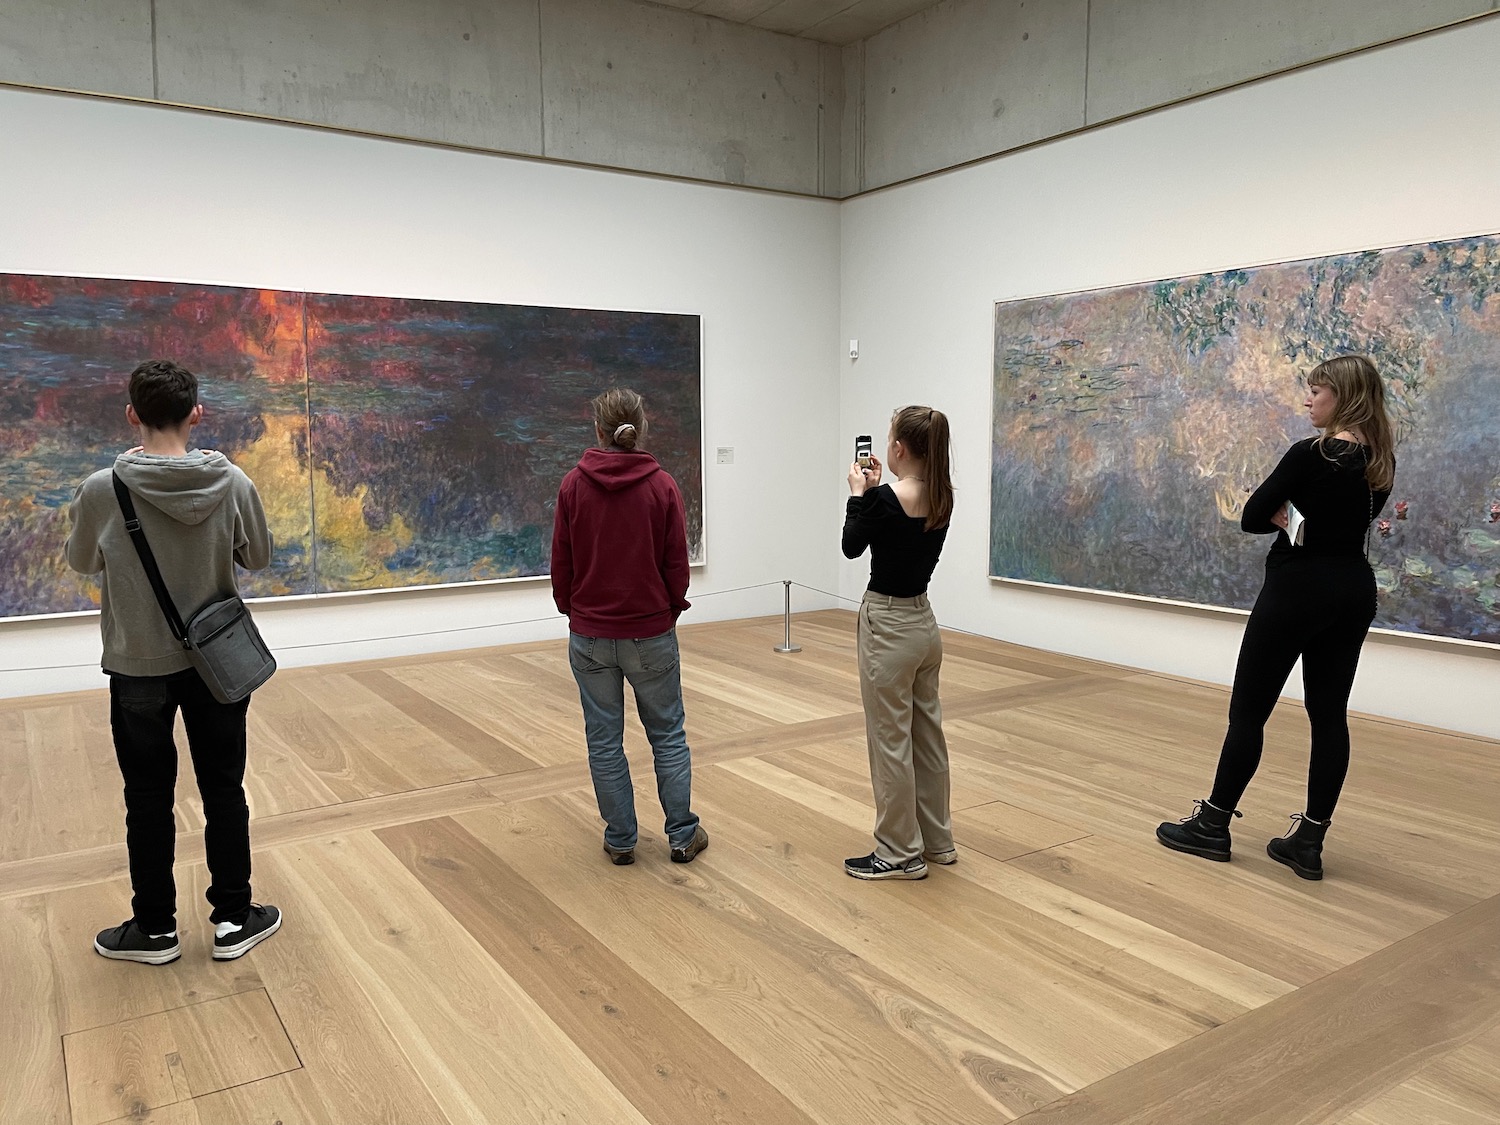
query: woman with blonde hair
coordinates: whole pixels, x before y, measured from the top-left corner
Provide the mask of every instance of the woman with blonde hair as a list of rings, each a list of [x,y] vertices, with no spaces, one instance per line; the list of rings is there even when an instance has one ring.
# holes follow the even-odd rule
[[[1295,661],[1302,659],[1305,703],[1312,731],[1306,811],[1293,815],[1293,831],[1267,845],[1270,856],[1307,880],[1323,878],[1322,847],[1348,768],[1350,753],[1347,707],[1362,645],[1376,612],[1376,584],[1367,556],[1368,529],[1392,492],[1395,467],[1394,442],[1381,377],[1369,358],[1343,355],[1320,364],[1307,376],[1309,421],[1323,433],[1296,443],[1245,504],[1241,523],[1247,533],[1277,535],[1267,556],[1265,581],[1246,626],[1232,690],[1228,726],[1212,792],[1185,821],[1161,823],[1156,836],[1167,847],[1220,862],[1231,859],[1230,821],[1260,762],[1264,729]]]
[[[684,507],[678,484],[642,446],[648,428],[642,396],[633,391],[616,387],[592,401],[598,447],[588,449],[562,482],[556,504],[551,561],[552,587],[557,608],[570,618],[569,662],[580,691],[591,775],[605,829],[602,849],[616,866],[634,863],[637,831],[633,786],[623,745],[626,680],[633,689],[640,719],[650,742],[671,862],[690,863],[708,844],[708,837],[691,808],[691,758],[685,732],[676,619],[688,607],[689,564]]]
[[[873,852],[845,861],[845,873],[860,879],[921,879],[927,876],[926,859],[945,864],[957,861],[951,827],[948,755],[942,725],[939,685],[942,650],[939,631],[927,598],[928,586],[946,537],[953,504],[948,420],[942,412],[923,406],[908,406],[894,413],[889,432],[886,465],[872,455],[868,470],[855,461],[847,475],[851,491],[841,543],[845,556],[851,559],[871,550],[871,577],[858,614],[857,652],[876,816]],[[886,466],[896,478],[892,484],[881,483]]]

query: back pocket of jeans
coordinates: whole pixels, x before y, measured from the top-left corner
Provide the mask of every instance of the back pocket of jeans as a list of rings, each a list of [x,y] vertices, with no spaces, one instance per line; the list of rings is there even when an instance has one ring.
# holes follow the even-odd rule
[[[643,669],[650,673],[659,674],[669,671],[678,664],[679,652],[675,632],[671,632],[651,638],[637,639],[632,642],[636,647],[638,658]]]
[[[604,667],[592,657],[598,639],[570,633],[569,640],[569,660],[572,667],[577,670],[587,672],[597,672]]]

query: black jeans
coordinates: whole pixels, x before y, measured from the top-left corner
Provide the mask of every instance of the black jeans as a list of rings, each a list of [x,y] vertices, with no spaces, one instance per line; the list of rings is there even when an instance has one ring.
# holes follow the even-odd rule
[[[132,909],[135,920],[149,934],[175,930],[176,888],[173,873],[176,826],[173,812],[179,755],[172,735],[176,713],[181,710],[196,778],[204,809],[206,857],[211,881],[206,897],[212,906],[211,922],[242,922],[251,904],[250,875],[249,812],[243,785],[246,762],[246,728],[249,699],[232,705],[216,702],[195,669],[160,677],[134,677],[111,674],[111,729],[124,784],[126,839],[133,892]]]
[[[1260,763],[1264,728],[1297,658],[1302,658],[1305,706],[1312,729],[1306,815],[1321,822],[1331,818],[1347,773],[1351,753],[1346,711],[1362,645],[1377,610],[1374,575],[1362,555],[1294,557],[1268,560],[1266,580],[1249,618],[1240,651],[1229,710],[1229,723],[1210,800],[1219,809],[1234,810]]]

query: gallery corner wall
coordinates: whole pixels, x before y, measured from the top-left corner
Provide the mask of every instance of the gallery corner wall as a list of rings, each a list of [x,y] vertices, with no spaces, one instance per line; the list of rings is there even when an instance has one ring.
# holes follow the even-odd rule
[[[859,339],[859,359],[843,361],[841,411],[845,435],[882,429],[892,407],[920,400],[952,415],[959,506],[932,592],[940,622],[1007,640],[1220,684],[1231,680],[1243,616],[1011,585],[988,579],[994,302],[1500,231],[1500,150],[1487,139],[1500,134],[1500,85],[1482,80],[1500,49],[1500,20],[1493,17],[1316,66],[845,202],[842,207],[842,339]],[[1367,644],[1351,705],[1360,711],[1500,738],[1500,651],[1376,636]],[[841,592],[853,596],[862,585],[863,569],[850,563],[842,571]],[[1267,541],[1245,535],[1245,550],[1263,554]],[[1287,694],[1301,693],[1295,675]]]
[[[699,314],[702,318],[706,565],[694,569],[689,621],[769,615],[781,610],[780,586],[707,596],[786,578],[829,590],[837,580],[835,540],[843,459],[831,437],[837,429],[838,204],[828,201],[581,168],[128,102],[0,87],[0,129],[11,174],[0,183],[0,272],[133,278],[384,296]],[[260,603],[257,619],[285,666],[353,660],[564,636],[545,578],[501,584]],[[0,621],[0,697],[101,687],[97,617]],[[774,536],[768,528],[830,526],[829,536]],[[717,464],[717,448],[733,448],[733,463]],[[121,402],[120,447],[130,445]],[[828,602],[799,594],[804,608]]]

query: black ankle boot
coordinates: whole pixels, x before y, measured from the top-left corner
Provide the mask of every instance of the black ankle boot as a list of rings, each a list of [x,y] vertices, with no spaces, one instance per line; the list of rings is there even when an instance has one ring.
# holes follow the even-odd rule
[[[1241,812],[1221,810],[1204,801],[1194,801],[1194,813],[1180,822],[1163,822],[1156,830],[1157,839],[1168,848],[1220,862],[1231,860],[1231,837],[1229,827],[1231,817],[1241,817]]]
[[[1293,814],[1294,828],[1285,837],[1274,839],[1267,844],[1267,851],[1271,858],[1290,867],[1299,877],[1309,880],[1320,880],[1324,877],[1321,856],[1324,840],[1331,820],[1320,823],[1307,818],[1304,814]]]

